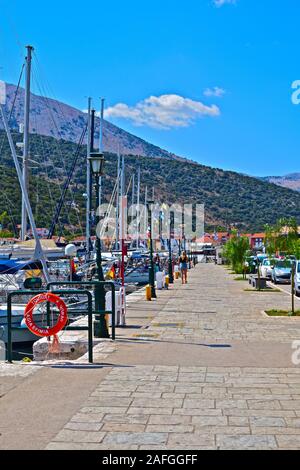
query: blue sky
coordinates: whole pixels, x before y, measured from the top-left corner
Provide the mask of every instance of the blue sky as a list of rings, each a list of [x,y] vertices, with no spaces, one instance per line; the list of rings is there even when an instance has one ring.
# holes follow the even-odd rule
[[[5,81],[17,83],[24,46],[27,42],[35,46],[38,59],[56,98],[82,109],[86,108],[86,96],[105,97],[110,119],[119,126],[159,146],[207,165],[257,175],[279,175],[299,171],[300,107],[291,103],[292,82],[300,78],[299,51],[299,24],[300,0],[275,1],[271,0],[188,0],[184,2],[175,0],[153,0],[146,2],[135,0],[104,2],[97,0],[82,2],[71,0],[44,2],[37,0],[0,0],[0,74]]]

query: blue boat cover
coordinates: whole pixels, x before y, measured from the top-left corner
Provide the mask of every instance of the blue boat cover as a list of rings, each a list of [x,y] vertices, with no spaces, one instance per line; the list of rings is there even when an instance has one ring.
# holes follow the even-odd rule
[[[41,265],[40,261],[26,261],[17,259],[1,260],[0,258],[0,274],[16,274],[19,270],[26,269],[41,269]]]

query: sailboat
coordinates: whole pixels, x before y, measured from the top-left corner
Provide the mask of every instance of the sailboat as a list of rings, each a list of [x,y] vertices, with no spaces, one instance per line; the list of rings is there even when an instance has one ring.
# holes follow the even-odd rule
[[[0,340],[7,342],[7,296],[10,292],[24,289],[27,275],[43,276],[47,283],[53,280],[50,274],[48,258],[61,258],[64,254],[62,248],[56,247],[52,240],[40,240],[37,230],[28,194],[29,128],[30,95],[31,62],[32,46],[27,46],[26,67],[26,79],[24,113],[23,142],[20,146],[23,150],[23,165],[21,169],[16,150],[12,137],[5,109],[6,99],[6,87],[5,82],[0,82],[0,114],[7,137],[22,194],[22,211],[21,242],[13,246],[3,247],[0,258]],[[23,320],[26,298],[21,296],[14,299],[12,307],[12,342],[33,342],[37,338],[27,328]],[[45,326],[46,313],[44,305],[35,310],[35,322],[41,326]],[[26,235],[28,218],[30,223],[33,240],[25,241]],[[71,300],[71,306],[69,302],[69,314],[72,314],[72,301],[78,306],[77,299]],[[51,314],[56,314],[54,309]]]

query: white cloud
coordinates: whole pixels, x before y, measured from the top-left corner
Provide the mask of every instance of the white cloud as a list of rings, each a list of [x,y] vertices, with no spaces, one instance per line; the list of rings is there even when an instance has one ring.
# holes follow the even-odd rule
[[[217,7],[221,7],[225,5],[226,4],[236,4],[236,0],[213,0],[214,5]]]
[[[212,88],[208,88],[204,91],[204,95],[208,97],[221,97],[225,95],[226,93],[225,89],[216,86]]]
[[[220,115],[220,109],[215,105],[207,106],[201,102],[173,94],[168,94],[159,96],[151,96],[133,106],[129,106],[123,103],[119,103],[106,109],[105,114],[105,118],[121,118],[129,120],[138,126],[147,126],[155,128],[166,129],[181,127],[186,127],[190,125],[198,118],[204,116],[209,116],[214,117]]]

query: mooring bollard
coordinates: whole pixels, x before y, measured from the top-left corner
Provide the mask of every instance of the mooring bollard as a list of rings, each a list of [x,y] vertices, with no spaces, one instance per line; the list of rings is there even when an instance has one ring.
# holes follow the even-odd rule
[[[152,286],[148,285],[147,284],[145,292],[146,294],[146,299],[147,301],[151,301],[151,287]]]
[[[159,290],[163,289],[164,285],[164,272],[160,272],[162,271],[156,273],[156,281],[157,289]]]

